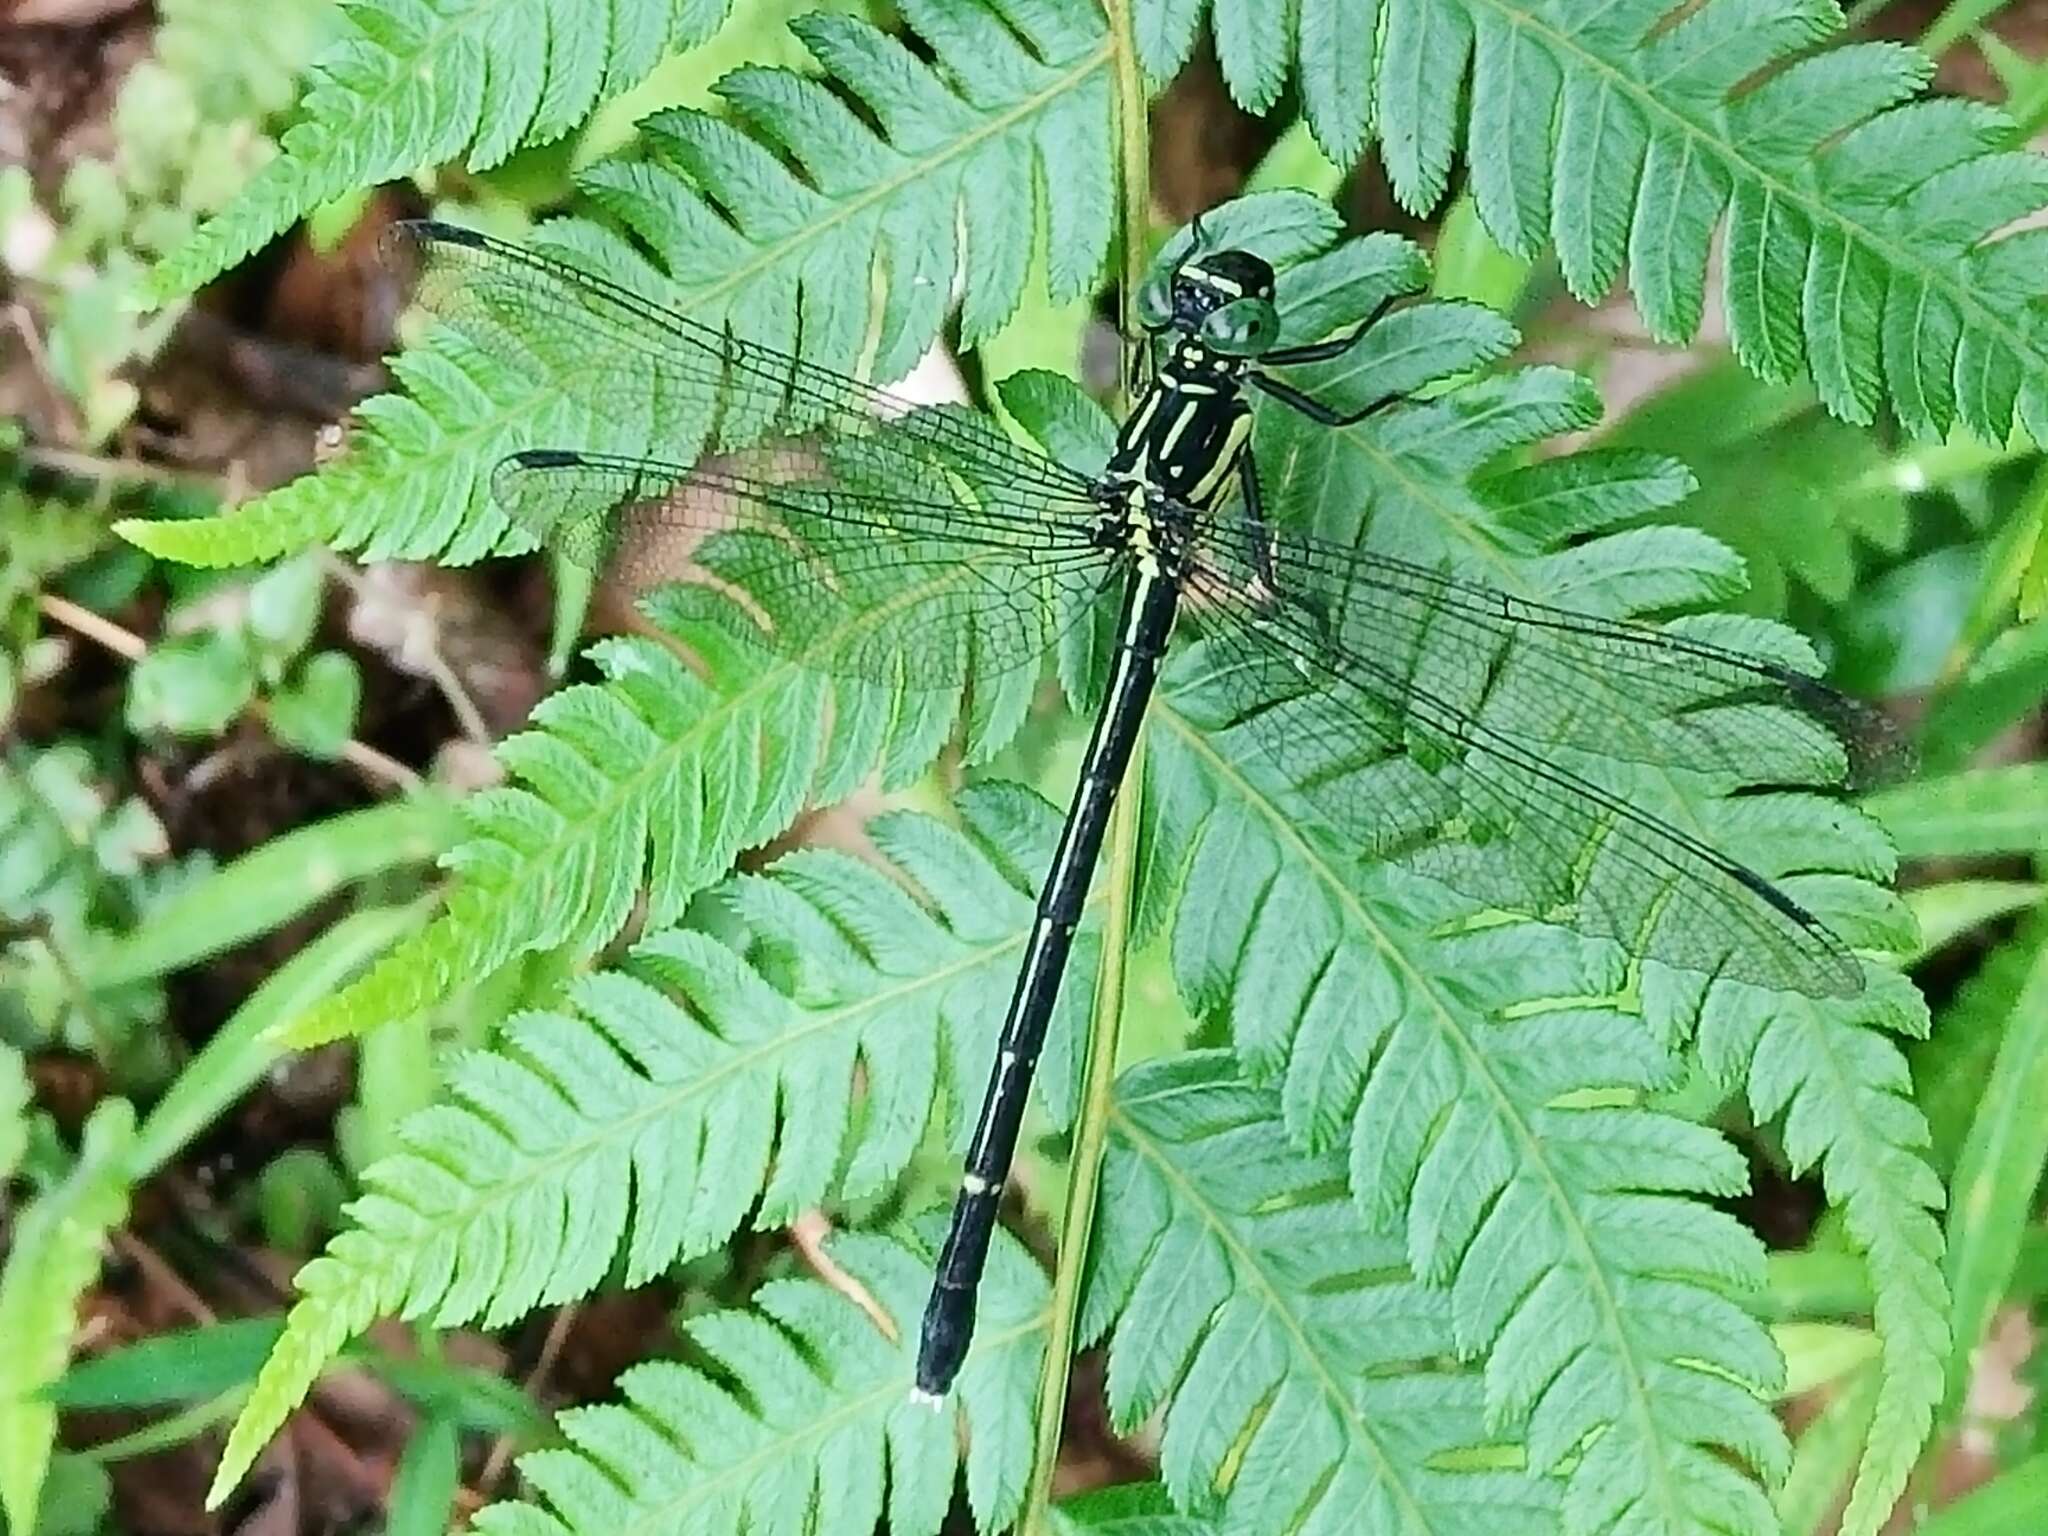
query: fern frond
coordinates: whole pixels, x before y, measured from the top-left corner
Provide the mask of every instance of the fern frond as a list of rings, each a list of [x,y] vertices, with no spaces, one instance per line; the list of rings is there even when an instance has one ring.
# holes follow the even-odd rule
[[[962,1418],[973,1432],[966,1460],[969,1498],[979,1530],[994,1532],[1014,1517],[1031,1459],[1030,1396],[1043,1343],[1044,1280],[1015,1240],[999,1235],[982,1295],[982,1319],[955,1397],[938,1413],[911,1401],[916,1318],[931,1277],[928,1247],[850,1233],[832,1241],[831,1254],[896,1323],[893,1340],[854,1302],[815,1281],[776,1280],[756,1291],[751,1308],[695,1318],[683,1329],[703,1365],[661,1363],[636,1366],[619,1381],[623,1402],[569,1411],[560,1421],[568,1446],[530,1453],[518,1463],[538,1502],[495,1504],[478,1515],[475,1528],[492,1536],[613,1536],[622,1529],[692,1532],[791,1530],[872,1531],[883,1520],[895,1536],[934,1536],[947,1514],[959,1461]]]
[[[1869,1265],[1882,1368],[1873,1420],[1841,1528],[1846,1536],[1872,1536],[1885,1522],[1922,1448],[1941,1397],[1951,1337],[1941,1229],[1933,1213],[1945,1203],[1944,1190],[1927,1160],[1928,1126],[1914,1102],[1906,1062],[1890,1035],[1924,1036],[1929,1026],[1925,1000],[1905,978],[1879,972],[1865,998],[1826,1010],[1788,999],[1773,1008],[1726,1009],[1711,1015],[1702,1028],[1701,1049],[1710,1066],[1729,1080],[1745,1079],[1752,1112],[1762,1121],[1783,1116],[1785,1149],[1795,1171],[1819,1168],[1831,1203],[1842,1208],[1848,1232]]]
[[[1160,1472],[1178,1507],[1215,1516],[1232,1533],[1370,1531],[1536,1533],[1555,1529],[1556,1492],[1494,1449],[1479,1378],[1438,1363],[1456,1349],[1451,1297],[1408,1276],[1398,1239],[1365,1234],[1345,1193],[1341,1158],[1302,1154],[1287,1132],[1279,1093],[1244,1081],[1232,1053],[1207,1050],[1135,1068],[1119,1082],[1103,1183],[1104,1216],[1092,1254],[1083,1330],[1090,1338],[1110,1333],[1108,1391],[1113,1419],[1127,1428],[1165,1407]],[[1459,1454],[1497,1470],[1444,1470]]]
[[[580,186],[619,228],[570,219],[547,225],[539,244],[699,322],[779,347],[821,365],[889,380],[903,375],[936,337],[956,289],[969,342],[1001,325],[1020,299],[1042,209],[1047,231],[1047,267],[1056,296],[1071,297],[1092,286],[1109,240],[1112,177],[1108,146],[1108,46],[1089,0],[934,1],[902,8],[937,58],[929,64],[871,25],[828,12],[792,24],[827,72],[823,81],[773,69],[740,69],[720,83],[738,121],[687,111],[662,112],[639,125],[644,158],[603,160],[579,176]],[[407,391],[366,401],[351,452],[321,473],[291,483],[224,518],[121,526],[122,534],[164,557],[205,565],[247,563],[320,542],[378,557],[466,561],[532,547],[531,538],[489,500],[488,474],[504,455],[534,445],[657,457],[692,425],[650,412],[668,394],[648,379],[648,358],[628,347],[600,348],[544,310],[464,333],[445,326],[393,364]]]
[[[495,167],[520,148],[554,142],[578,126],[598,105],[640,82],[668,49],[701,42],[724,20],[728,0],[393,0],[357,0],[343,9],[347,31],[314,60],[299,122],[282,137],[281,150],[231,205],[158,265],[149,278],[149,296],[156,303],[190,292],[260,248],[325,201],[462,156],[472,172]]]
[[[1593,1007],[1615,976],[1585,944],[1532,928],[1491,926],[1432,943],[1414,925],[1434,912],[1457,934],[1456,906],[1387,872],[1360,874],[1352,857],[1306,838],[1212,701],[1201,696],[1192,660],[1155,713],[1148,804],[1157,806],[1155,911],[1171,913],[1175,969],[1190,1006],[1226,1022],[1250,1066],[1277,1081],[1290,1125],[1311,1144],[1349,1139],[1352,1192],[1376,1229],[1405,1232],[1415,1274],[1450,1289],[1459,1352],[1486,1356],[1487,1404],[1496,1424],[1523,1426],[1532,1466],[1563,1477],[1568,1531],[1763,1532],[1776,1528],[1763,1490],[1784,1472],[1786,1445],[1765,1404],[1782,1368],[1758,1324],[1731,1300],[1761,1283],[1760,1245],[1704,1202],[1743,1181],[1734,1152],[1705,1130],[1639,1109],[1558,1107],[1564,1095],[1647,1092],[1673,1069],[1651,1040],[1678,1041],[1701,996],[1652,973],[1639,1001]],[[1479,466],[1588,410],[1577,393],[1542,372],[1506,376],[1387,417],[1294,465],[1290,496],[1307,511],[1368,509],[1367,541],[1474,565],[1499,586],[1621,612],[1714,600],[1740,574],[1712,542],[1678,529],[1600,530],[1668,503],[1685,478],[1645,455],[1581,455],[1466,481]],[[1870,823],[1808,796],[1746,793],[1701,779],[1640,785],[1638,793],[1786,884],[1842,930],[1876,945],[1901,941],[1898,904],[1863,882],[1890,873],[1889,851]],[[1892,1390],[1909,1402],[1922,1398],[1926,1318],[1940,1286],[1921,1256],[1898,1281],[1903,1300],[1879,1320],[1892,1343]],[[1910,1153],[1894,1133],[1895,1107],[1868,1099],[1842,1106],[1834,1128]],[[1724,618],[1695,631],[1795,658],[1781,630]],[[1764,1006],[1738,988],[1716,988],[1703,1002],[1709,1020]],[[1866,1050],[1890,1050],[1853,1014],[1831,1013],[1829,1027]],[[1898,1247],[1879,1233],[1895,1209],[1859,1223],[1858,1240]],[[1938,1232],[1908,1221],[1915,1254]],[[1822,1073],[1831,1053],[1811,1051],[1800,1065]],[[1873,972],[1873,996],[1897,979]]]
[[[0,1282],[0,1448],[0,1508],[11,1531],[32,1531],[57,1427],[56,1406],[40,1394],[61,1374],[70,1352],[79,1299],[98,1274],[105,1236],[126,1215],[130,1184],[128,1153],[135,1129],[132,1110],[125,1100],[107,1099],[97,1107],[85,1126],[78,1160],[61,1183],[23,1207],[13,1225],[12,1238]]]
[[[1480,217],[1504,248],[1525,255],[1552,240],[1573,293],[1590,302],[1606,293],[1626,262],[1631,290],[1653,335],[1688,340],[1701,324],[1709,244],[1725,225],[1725,315],[1737,355],[1760,376],[1778,381],[1808,372],[1831,412],[1867,423],[1887,392],[1902,422],[1917,435],[1940,435],[1955,421],[2002,443],[2018,417],[2037,441],[2048,427],[2048,239],[2038,230],[2000,234],[2048,202],[2048,158],[2009,151],[2013,124],[1975,102],[1917,99],[1932,69],[1925,56],[1886,42],[1819,48],[1843,25],[1833,0],[1717,0],[1676,10],[1664,0],[1589,7],[1544,0],[1140,0],[1138,37],[1148,73],[1161,80],[1178,67],[1208,10],[1225,78],[1247,108],[1266,111],[1286,82],[1292,53],[1306,117],[1331,158],[1349,163],[1374,132],[1398,199],[1420,213],[1441,199],[1462,140]]]
[[[1036,875],[1048,863],[1060,823],[1049,805],[1021,790],[997,785],[961,795],[961,831],[905,812],[872,823],[875,844],[926,894],[923,903],[875,870],[841,854],[800,850],[763,877],[736,877],[715,894],[786,991],[731,949],[700,933],[671,930],[645,939],[622,967],[580,978],[568,991],[574,1011],[514,1017],[496,1045],[457,1064],[444,1102],[407,1122],[404,1152],[369,1169],[348,1230],[299,1276],[300,1299],[235,1431],[220,1473],[226,1488],[347,1338],[384,1313],[496,1326],[593,1289],[621,1255],[628,1284],[722,1244],[743,1221],[774,1228],[828,1198],[868,1195],[895,1180],[925,1134],[942,1076],[954,1104],[972,1100],[993,1059],[987,1020],[999,1016],[1030,928]],[[1064,1001],[1042,1088],[1060,1120],[1072,1105],[1076,1020],[1086,1018],[1087,988],[1079,985]],[[870,1086],[856,1118],[852,1101],[859,1074]]]

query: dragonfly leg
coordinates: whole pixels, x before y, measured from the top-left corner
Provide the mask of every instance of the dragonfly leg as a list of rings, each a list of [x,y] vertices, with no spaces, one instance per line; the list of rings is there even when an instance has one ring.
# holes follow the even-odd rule
[[[1350,426],[1366,419],[1404,398],[1396,393],[1349,413],[1340,412],[1285,383],[1260,373],[1250,373],[1245,376],[1250,384],[1321,425],[1332,427]]]
[[[1392,295],[1384,299],[1351,331],[1323,341],[1267,351],[1259,360],[1267,365],[1286,366],[1330,360],[1342,355],[1360,342],[1368,331],[1382,316],[1393,301]]]
[[[1248,452],[1239,461],[1238,467],[1248,554],[1260,591],[1257,595],[1262,608],[1272,612],[1282,605],[1309,616],[1326,645],[1334,641],[1336,633],[1328,604],[1319,593],[1299,591],[1284,592],[1273,558],[1275,540],[1263,506],[1263,496],[1252,457]]]
[[[1237,472],[1240,485],[1247,550],[1252,568],[1263,590],[1262,597],[1267,604],[1277,598],[1278,586],[1272,555],[1271,531],[1264,512],[1262,494],[1252,454],[1247,451],[1239,459]]]

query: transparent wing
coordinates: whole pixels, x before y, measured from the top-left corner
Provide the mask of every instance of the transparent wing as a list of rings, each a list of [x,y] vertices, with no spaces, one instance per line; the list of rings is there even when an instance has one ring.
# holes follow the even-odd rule
[[[873,483],[872,437],[852,445],[828,439],[812,447],[783,443],[706,459],[694,467],[560,450],[532,450],[504,460],[493,479],[493,493],[510,514],[595,566],[618,531],[642,523],[712,535],[693,552],[695,563],[736,597],[717,611],[735,632],[830,673],[920,688],[947,688],[1035,662],[1087,610],[1122,566],[1117,553],[1097,546],[1078,519],[1043,519],[971,499],[962,485],[927,460],[890,461],[890,483]]]
[[[1254,595],[1269,589],[1275,602],[1387,677],[1400,712],[1410,690],[1420,686],[1492,729],[1529,745],[1579,748],[1612,758],[1697,772],[1742,783],[1870,785],[1900,773],[1910,752],[1887,717],[1784,660],[1736,650],[1702,639],[1687,620],[1666,627],[1604,618],[1525,599],[1400,560],[1280,530],[1255,534],[1239,520],[1198,516],[1195,539],[1216,577]]]
[[[1649,764],[1726,783],[1836,784],[1853,771],[1875,772],[1891,747],[1875,716],[1798,670],[1646,626],[1605,620],[1522,600],[1401,562],[1288,534],[1268,534],[1254,547],[1244,526],[1209,520],[1199,531],[1203,554],[1187,581],[1192,607],[1210,617],[1213,684],[1229,715],[1302,792],[1311,811],[1341,836],[1493,906],[1568,925],[1683,969],[1818,995],[1855,993],[1861,970],[1833,933],[1763,877],[1596,781],[1598,758]]]
[[[746,448],[767,439],[814,435],[848,442],[875,438],[868,461],[877,479],[899,467],[941,462],[1014,512],[1073,512],[1088,505],[1089,479],[1012,440],[983,414],[954,407],[919,407],[860,381],[701,323],[626,285],[554,257],[452,225],[422,220],[397,225],[388,240],[389,255],[416,275],[415,301],[502,358],[579,380],[570,408],[580,408],[631,437],[635,446],[675,463],[693,463],[705,450]]]

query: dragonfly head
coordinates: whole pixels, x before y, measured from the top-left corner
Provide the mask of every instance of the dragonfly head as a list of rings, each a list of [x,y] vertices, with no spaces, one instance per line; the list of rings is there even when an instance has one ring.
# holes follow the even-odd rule
[[[1140,294],[1139,311],[1147,333],[1177,330],[1213,352],[1232,358],[1254,358],[1274,344],[1280,331],[1274,299],[1275,279],[1272,267],[1258,256],[1239,250],[1198,250],[1166,273],[1153,277]]]

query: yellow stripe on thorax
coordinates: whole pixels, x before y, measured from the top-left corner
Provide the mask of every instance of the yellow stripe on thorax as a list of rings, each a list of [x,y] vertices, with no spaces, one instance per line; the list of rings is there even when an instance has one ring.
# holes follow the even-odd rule
[[[1241,456],[1252,421],[1248,414],[1238,414],[1231,422],[1224,442],[1208,468],[1196,483],[1188,488],[1187,499],[1195,505],[1206,505],[1217,492],[1227,476],[1234,471]]]

